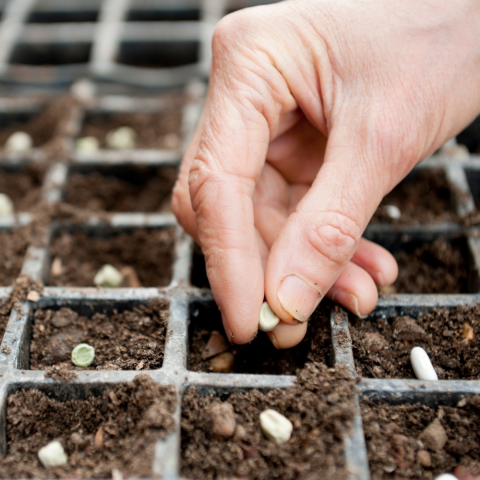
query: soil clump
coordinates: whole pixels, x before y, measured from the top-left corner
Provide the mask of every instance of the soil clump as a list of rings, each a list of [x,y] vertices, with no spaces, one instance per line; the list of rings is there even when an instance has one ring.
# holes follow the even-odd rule
[[[317,363],[310,363],[299,373],[295,386],[284,390],[276,389],[266,393],[255,390],[245,392],[235,391],[228,396],[216,397],[212,395],[203,395],[194,388],[190,388],[183,398],[182,419],[182,451],[181,474],[188,478],[212,478],[287,479],[299,478],[310,480],[318,478],[342,480],[348,478],[343,452],[343,438],[351,431],[354,412],[355,379],[349,378],[347,369],[342,366],[332,369]],[[287,417],[294,424],[291,440],[279,446],[265,438],[261,432],[259,414],[269,407]],[[232,406],[235,414],[236,430],[232,439],[219,436],[211,426],[210,406],[224,402]]]
[[[0,171],[0,193],[4,193],[10,197],[14,204],[15,212],[24,212],[32,209],[39,203],[42,192],[43,171],[33,167],[27,167],[21,171],[16,172],[4,171]]]
[[[30,349],[30,364],[32,370],[44,369],[54,365],[71,370],[144,370],[157,369],[162,366],[165,345],[166,327],[168,319],[168,301],[159,299],[151,304],[138,306],[132,310],[126,310],[122,312],[114,311],[110,313],[96,313],[90,318],[80,315],[68,308],[57,310],[37,310],[34,315],[32,338]],[[71,362],[71,352],[78,343],[87,343],[95,348],[95,360],[89,367],[78,367]]]
[[[370,378],[416,378],[411,366],[410,357],[411,349],[418,345],[425,349],[440,379],[480,379],[480,303],[473,306],[460,306],[453,309],[435,308],[421,315],[416,319],[406,316],[399,317],[392,322],[384,318],[366,319],[350,318],[350,331],[356,368],[359,375]]]
[[[34,389],[22,390],[8,397],[7,416],[7,456],[0,461],[0,477],[7,478],[112,478],[112,469],[117,469],[124,478],[152,477],[151,470],[156,441],[165,437],[173,429],[175,422],[173,416],[176,404],[175,387],[158,385],[144,373],[138,376],[131,382],[110,387],[98,396],[92,396],[84,400],[70,400],[63,402]],[[38,450],[53,440],[60,440],[68,457],[68,465],[60,467],[44,468],[38,458]]]
[[[30,229],[27,227],[20,227],[10,230],[4,230],[0,231],[0,244],[2,247],[0,250],[0,286],[9,286],[19,275],[22,267],[25,255],[30,239]]]

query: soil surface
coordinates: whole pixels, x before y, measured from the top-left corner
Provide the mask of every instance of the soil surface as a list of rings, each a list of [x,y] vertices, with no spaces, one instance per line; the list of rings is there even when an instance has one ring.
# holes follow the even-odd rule
[[[127,126],[133,129],[137,133],[136,142],[136,148],[145,149],[177,149],[181,147],[180,133],[182,112],[180,99],[177,108],[158,113],[128,113],[114,114],[109,116],[91,115],[87,115],[86,119],[81,131],[80,137],[91,136],[96,137],[99,141],[102,148],[107,148],[105,141],[106,135],[112,130],[120,127]],[[177,138],[173,136],[168,134],[174,134]]]
[[[165,167],[154,172],[137,169],[131,169],[126,173],[131,179],[95,172],[87,174],[75,173],[69,177],[66,193],[66,202],[78,207],[84,208],[93,211],[124,212],[165,212],[170,210],[171,193],[176,179],[177,173],[175,167]]]
[[[109,313],[96,313],[90,317],[82,316],[68,308],[62,308],[58,311],[50,310],[37,310],[34,315],[32,339],[30,350],[30,361],[31,369],[36,370],[56,365],[74,370],[144,370],[157,369],[162,366],[165,344],[166,328],[168,317],[168,301],[159,300],[150,305],[141,305],[134,309],[120,312],[116,311]],[[95,361],[88,367],[77,367],[71,361],[71,352],[78,343],[87,343],[95,348]]]
[[[0,463],[0,478],[112,478],[112,469],[117,469],[124,478],[153,476],[151,469],[156,441],[165,437],[173,429],[175,422],[172,415],[176,405],[176,393],[172,386],[160,386],[144,374],[138,376],[131,382],[108,388],[103,394],[82,400],[59,401],[35,389],[20,391],[8,397],[7,418],[7,455]],[[39,449],[54,440],[59,440],[63,445],[68,458],[68,465],[44,469],[37,456]]]
[[[0,243],[1,247],[0,252],[0,286],[9,286],[16,278],[20,273],[30,238],[30,230],[27,228],[18,228],[11,230],[0,230]]]
[[[229,345],[228,351],[234,356],[233,365],[229,373],[272,374],[296,374],[297,370],[303,367],[307,361],[312,361],[327,364],[332,364],[330,357],[332,346],[327,307],[319,307],[314,313],[310,321],[306,335],[300,344],[293,348],[285,350],[278,350],[273,346],[266,333],[259,331],[257,336],[251,343],[244,345],[230,344],[224,335],[225,342]],[[202,360],[202,354],[213,332],[224,332],[219,311],[213,303],[210,307],[203,305],[196,305],[190,313],[188,368],[193,371],[212,372],[211,359]]]
[[[345,467],[343,451],[343,438],[351,429],[354,410],[354,383],[345,368],[329,369],[324,364],[308,364],[298,377],[296,386],[283,390],[276,389],[264,394],[257,390],[234,392],[221,398],[203,395],[193,387],[189,389],[183,399],[181,449],[182,453],[181,474],[188,478],[212,478],[287,479],[300,478],[305,480],[324,479],[340,480],[348,477]],[[260,430],[259,413],[268,408],[273,409],[286,416],[293,423],[293,432],[290,441],[282,445],[277,445],[265,438]],[[211,405],[222,403],[232,405],[235,414],[236,432],[233,438],[220,437],[213,433],[210,412]]]
[[[3,148],[7,139],[14,133],[18,131],[22,131],[29,134],[32,138],[34,147],[44,146],[55,137],[56,132],[59,127],[59,123],[64,117],[67,109],[71,102],[61,97],[49,102],[39,113],[33,115],[29,118],[23,119],[19,118],[9,122],[8,118],[1,121],[3,125],[8,124],[5,128],[0,128],[0,146]]]
[[[423,314],[417,319],[405,316],[392,320],[380,318],[370,320],[350,318],[350,331],[352,339],[354,358],[358,374],[365,377],[374,378],[416,378],[410,363],[410,353],[412,348],[418,345],[426,350],[440,379],[480,379],[480,303],[470,307],[460,306],[454,309],[443,309],[437,308]]]
[[[28,167],[23,170],[18,172],[0,171],[0,193],[6,194],[12,199],[15,208],[15,212],[21,212],[30,210],[37,205],[40,200],[42,191],[43,172],[37,170],[31,167]]]
[[[93,280],[99,269],[105,264],[111,264],[119,270],[126,266],[134,268],[142,286],[147,287],[165,286],[170,282],[172,271],[174,228],[165,228],[161,229],[135,229],[132,233],[121,231],[114,235],[103,237],[90,236],[86,233],[80,231],[73,233],[64,232],[55,238],[52,247],[52,259],[60,258],[62,271],[57,275],[51,274],[49,284],[56,286],[95,286]]]
[[[402,182],[391,192],[385,196],[370,223],[415,224],[424,224],[429,223],[455,220],[455,214],[451,209],[451,191],[444,172],[440,170],[428,170],[420,172],[412,178],[408,178]],[[390,218],[382,207],[386,205],[394,205],[400,209],[401,215],[400,219],[394,219]]]
[[[435,409],[419,404],[394,406],[383,404],[376,405],[366,400],[361,404],[362,416],[372,480],[420,478],[430,480],[443,473],[452,472],[458,465],[471,466],[480,458],[480,395],[462,399],[457,407],[441,406]],[[436,449],[442,444],[433,444],[422,436],[423,430],[435,420],[441,424],[448,438],[443,448]],[[422,466],[421,461],[425,465],[431,463],[431,467]]]
[[[468,265],[467,254],[462,243],[462,239],[448,241],[443,238],[438,238],[434,242],[401,251],[393,252],[399,267],[399,273],[397,281],[393,285],[393,292],[400,293],[468,293]]]

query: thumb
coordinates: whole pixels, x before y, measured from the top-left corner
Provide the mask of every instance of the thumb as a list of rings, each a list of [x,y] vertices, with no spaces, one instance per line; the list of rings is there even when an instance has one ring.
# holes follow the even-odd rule
[[[272,247],[267,264],[265,284],[267,300],[282,320],[291,323],[295,321],[303,322],[307,320],[343,270],[354,253],[364,230],[384,193],[383,184],[378,173],[380,164],[355,143],[353,131],[346,133],[344,129],[338,127],[332,129],[329,136],[324,162],[311,188],[291,215]]]

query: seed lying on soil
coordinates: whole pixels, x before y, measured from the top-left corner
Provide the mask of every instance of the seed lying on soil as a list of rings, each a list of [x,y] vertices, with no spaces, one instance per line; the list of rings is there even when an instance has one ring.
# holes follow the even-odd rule
[[[411,354],[411,361],[412,367],[418,379],[423,380],[438,380],[438,377],[427,353],[423,348],[417,346],[412,349]]]
[[[0,216],[9,215],[13,214],[14,212],[14,206],[13,202],[9,196],[5,194],[1,193],[0,194]]]
[[[291,436],[293,429],[292,423],[285,417],[276,411],[271,409],[267,409],[260,414],[260,422],[262,431],[268,439],[277,444],[282,444],[288,442]]]
[[[385,212],[391,219],[397,220],[401,218],[401,212],[399,208],[397,206],[393,205],[385,205],[381,207]]]
[[[226,351],[230,348],[229,347],[223,335],[217,332],[212,332],[212,333],[202,353],[201,359],[207,359],[217,355]]]
[[[445,430],[441,424],[439,419],[437,418],[429,425],[425,429],[421,435],[420,438],[427,448],[431,450],[436,451],[441,450],[445,445],[448,440],[448,438]]]
[[[268,303],[269,302],[264,302],[261,307],[259,319],[259,329],[265,332],[268,332],[274,329],[279,322],[279,318],[271,308]]]
[[[230,403],[213,404],[209,410],[210,419],[212,424],[212,431],[213,433],[222,437],[229,438],[234,435],[236,428],[236,421],[233,407]]]
[[[81,343],[74,348],[72,352],[71,359],[74,364],[81,367],[86,367],[90,365],[94,361],[95,357],[95,351],[94,347],[90,346],[91,345],[85,343]]]
[[[18,131],[9,136],[5,144],[5,149],[10,152],[15,152],[20,153],[29,151],[33,145],[33,141],[31,136],[26,133],[21,131]]]
[[[115,288],[120,286],[122,282],[122,275],[116,268],[109,264],[105,264],[107,265],[103,265],[94,278],[95,285],[100,287]]]
[[[464,340],[461,342],[465,345],[466,345],[471,342],[474,338],[474,332],[473,328],[469,323],[465,323],[463,332]]]
[[[425,450],[421,450],[417,452],[417,462],[421,465],[426,468],[430,468],[432,464],[431,457],[430,453]]]
[[[100,149],[100,145],[98,140],[96,137],[90,136],[85,136],[87,137],[83,137],[76,140],[75,145],[76,150],[78,151],[87,153],[88,152],[96,152]]]
[[[210,359],[209,362],[214,372],[221,373],[230,373],[232,369],[234,362],[234,357],[232,353],[228,352],[224,352]]]
[[[448,474],[442,474],[439,476],[435,477],[435,480],[457,480],[459,479],[455,476],[447,473]]]
[[[39,450],[38,455],[41,462],[45,468],[60,466],[67,464],[67,457],[64,451],[62,444],[58,441],[52,441],[44,447]]]
[[[122,150],[127,150],[135,148],[136,136],[136,132],[132,128],[124,126],[110,131],[106,136],[105,140],[108,147],[113,149]]]

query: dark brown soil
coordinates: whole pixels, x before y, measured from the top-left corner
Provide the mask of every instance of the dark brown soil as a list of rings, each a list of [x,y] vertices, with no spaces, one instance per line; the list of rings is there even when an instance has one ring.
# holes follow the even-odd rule
[[[461,239],[448,241],[443,238],[438,238],[434,242],[425,244],[416,248],[403,251],[393,252],[399,267],[399,273],[397,281],[393,285],[393,289],[398,293],[468,293],[468,258]]]
[[[379,378],[415,378],[410,361],[410,352],[413,347],[418,345],[426,350],[440,379],[480,379],[480,303],[471,307],[461,306],[454,309],[435,309],[423,314],[416,320],[406,316],[393,320],[381,318],[366,320],[351,318],[350,325],[354,355],[357,371],[361,376]]]
[[[0,146],[4,146],[7,139],[14,133],[18,131],[22,131],[27,133],[32,137],[34,147],[38,147],[43,146],[55,137],[56,132],[59,127],[59,123],[65,116],[66,111],[69,107],[71,103],[64,98],[58,98],[48,103],[39,113],[27,118],[18,118],[8,121],[11,119],[1,119],[1,124],[8,126],[0,129]]]
[[[105,139],[109,131],[125,126],[132,128],[137,133],[136,144],[136,148],[147,149],[161,149],[165,148],[176,149],[180,147],[180,142],[175,146],[169,143],[165,136],[172,133],[177,135],[180,141],[181,115],[180,100],[177,108],[160,113],[134,113],[116,114],[108,116],[90,115],[87,117],[81,131],[80,137],[91,136],[96,137],[100,142],[102,148],[106,148]]]
[[[144,370],[157,369],[162,367],[168,314],[168,301],[159,300],[150,305],[141,305],[133,310],[96,313],[90,317],[82,316],[67,308],[63,308],[58,311],[50,310],[36,310],[34,317],[32,339],[30,350],[30,363],[33,370],[42,369],[54,365],[60,365],[75,370]],[[77,367],[71,361],[71,352],[78,343],[87,343],[95,348],[95,361],[88,367]]]
[[[183,399],[182,420],[182,453],[181,474],[188,478],[204,478],[295,479],[313,480],[318,478],[340,480],[348,477],[343,456],[343,438],[351,429],[354,410],[354,383],[344,368],[330,369],[321,364],[308,364],[298,377],[296,386],[285,390],[275,390],[265,393],[255,390],[244,392],[232,392],[229,396],[215,397],[211,394],[207,396],[193,388],[189,389]],[[209,406],[223,402],[233,405],[237,426],[241,424],[247,435],[241,440],[237,437],[224,439],[215,435],[211,430]],[[282,445],[276,445],[265,438],[260,429],[259,414],[269,407],[286,416],[293,423],[293,432],[290,441]]]
[[[439,170],[429,170],[427,171],[421,171],[412,178],[408,178],[399,184],[394,190],[384,197],[377,211],[372,218],[371,223],[414,224],[422,224],[455,220],[455,214],[451,209],[451,192],[447,180],[443,171]],[[401,212],[401,218],[397,220],[391,219],[381,207],[385,205],[393,205],[399,208]]]
[[[430,480],[443,473],[451,472],[459,465],[472,466],[480,457],[480,395],[464,398],[459,405],[466,404],[462,407],[439,406],[435,409],[419,404],[394,406],[383,404],[377,405],[365,400],[361,406],[369,462],[372,480],[420,478]],[[429,450],[423,443],[420,437],[424,429],[435,419],[439,420],[449,439],[441,450]],[[431,460],[431,467],[423,467],[417,458],[419,450],[426,451]]]
[[[21,212],[30,210],[37,205],[40,200],[43,177],[43,173],[31,168],[26,167],[23,171],[16,172],[0,171],[0,193],[4,193],[12,199],[15,208],[15,212]]]
[[[79,207],[94,211],[123,212],[165,212],[171,210],[170,206],[171,194],[177,173],[175,167],[167,167],[154,171],[142,171],[138,169],[132,169],[127,173],[131,178],[121,178],[111,175],[104,175],[98,172],[86,174],[75,173],[69,177],[66,193],[66,202]]]
[[[0,286],[9,286],[20,273],[30,238],[30,234],[28,228],[17,228],[12,230],[0,230],[0,266]]]
[[[165,437],[173,428],[175,423],[172,415],[176,405],[175,389],[170,386],[160,386],[144,374],[138,376],[131,382],[108,388],[103,394],[82,400],[58,401],[37,390],[23,390],[9,397],[7,411],[7,455],[0,463],[0,478],[112,478],[112,469],[118,469],[124,478],[153,476],[151,469],[156,441]],[[39,449],[54,440],[60,440],[69,459],[67,466],[44,469],[37,457]]]
[[[229,351],[234,355],[234,362],[231,373],[269,374],[296,374],[297,370],[303,367],[307,361],[312,361],[325,364],[331,364],[331,351],[332,347],[328,315],[328,310],[324,307],[319,307],[313,315],[310,321],[306,336],[298,346],[285,350],[277,350],[264,332],[259,331],[257,337],[251,343],[244,345],[230,344]],[[189,335],[190,333],[188,368],[193,371],[213,372],[209,359],[202,360],[202,354],[213,330],[224,333],[220,315],[215,305],[210,305],[196,305],[191,309]]]
[[[165,286],[170,282],[172,271],[173,244],[174,228],[166,228],[162,229],[137,229],[132,232],[115,232],[118,234],[104,237],[90,236],[84,232],[69,233],[65,231],[55,238],[52,247],[52,259],[57,257],[61,259],[63,271],[59,276],[51,275],[49,284],[56,286],[94,286],[93,280],[95,275],[104,264],[111,264],[119,270],[126,266],[134,268],[143,287],[150,287]]]

